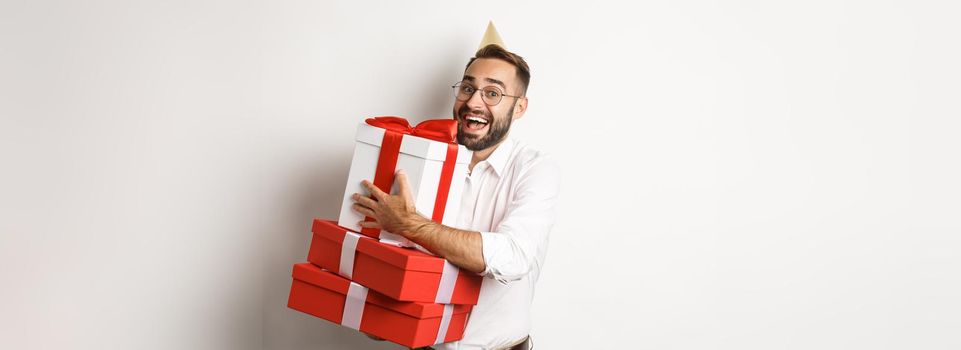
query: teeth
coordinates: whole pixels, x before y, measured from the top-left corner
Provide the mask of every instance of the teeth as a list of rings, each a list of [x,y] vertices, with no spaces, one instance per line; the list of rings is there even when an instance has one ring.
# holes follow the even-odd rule
[[[469,121],[471,121],[485,124],[489,123],[487,121],[481,118],[475,117],[467,117],[466,119]]]

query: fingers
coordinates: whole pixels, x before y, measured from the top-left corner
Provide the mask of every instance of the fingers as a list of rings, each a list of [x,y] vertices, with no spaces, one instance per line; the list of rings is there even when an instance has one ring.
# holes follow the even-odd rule
[[[395,175],[395,180],[398,184],[399,188],[399,195],[406,200],[411,199],[410,188],[409,183],[407,179],[406,174],[403,170],[398,170]]]
[[[368,197],[355,193],[351,197],[353,201],[354,201],[362,206],[373,209],[376,205],[377,207],[378,202]]]
[[[367,217],[373,217],[375,216],[375,212],[369,208],[363,206],[359,204],[355,203],[351,207],[353,210]]]
[[[379,229],[382,227],[381,226],[378,222],[374,221],[361,221],[358,223],[360,227],[365,228],[372,228]]]
[[[362,181],[362,185],[372,196],[378,200],[381,200],[389,195],[378,188],[374,184],[367,180]]]

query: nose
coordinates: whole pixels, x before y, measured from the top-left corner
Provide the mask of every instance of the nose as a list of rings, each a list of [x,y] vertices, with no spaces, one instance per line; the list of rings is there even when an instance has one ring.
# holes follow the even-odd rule
[[[468,106],[472,109],[481,109],[486,107],[486,104],[484,103],[482,95],[483,91],[481,90],[476,90],[466,102]]]

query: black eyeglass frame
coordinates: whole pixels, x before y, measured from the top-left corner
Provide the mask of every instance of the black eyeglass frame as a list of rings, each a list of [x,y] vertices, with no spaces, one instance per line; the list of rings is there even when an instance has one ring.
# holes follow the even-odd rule
[[[519,99],[525,96],[518,96],[508,95],[500,91],[495,87],[486,87],[483,89],[479,89],[474,85],[464,81],[460,81],[451,86],[452,89],[454,89],[455,99],[462,102],[470,100],[473,96],[473,95],[479,91],[490,92],[494,92],[498,93],[498,100],[494,103],[489,103],[486,96],[482,94],[482,100],[486,105],[490,106],[494,106],[499,104],[503,99],[504,96]],[[466,96],[466,98],[461,99],[462,95],[460,91],[460,87],[465,85],[470,87],[474,89],[474,91]]]

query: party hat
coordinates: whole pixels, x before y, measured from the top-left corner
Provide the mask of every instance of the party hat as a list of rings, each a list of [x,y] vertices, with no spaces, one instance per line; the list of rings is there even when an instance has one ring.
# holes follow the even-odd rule
[[[492,21],[489,21],[488,26],[479,46],[478,49],[479,50],[484,47],[491,44],[495,44],[506,50],[506,46],[503,42]]]

